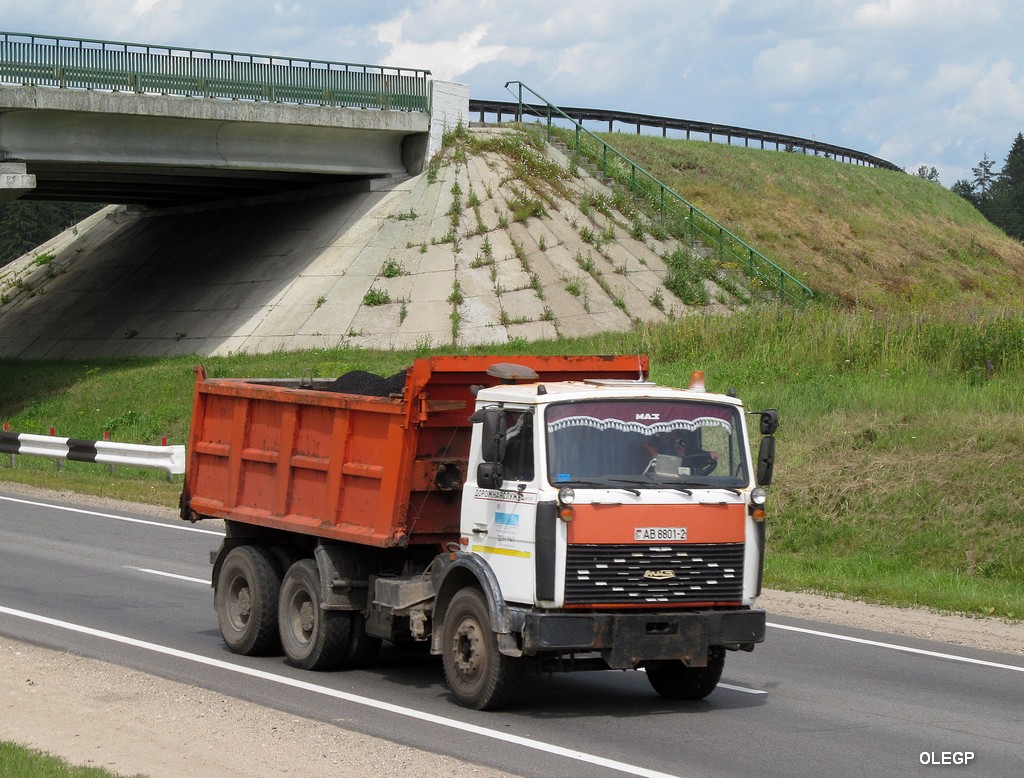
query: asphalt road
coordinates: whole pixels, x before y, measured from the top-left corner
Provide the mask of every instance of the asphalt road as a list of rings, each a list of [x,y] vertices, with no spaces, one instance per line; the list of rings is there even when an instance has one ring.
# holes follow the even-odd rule
[[[675,703],[656,696],[641,673],[582,673],[535,677],[519,705],[503,712],[481,713],[462,709],[448,696],[439,660],[423,652],[386,647],[377,663],[365,670],[317,674],[292,669],[280,658],[246,658],[233,655],[222,645],[212,605],[209,554],[221,541],[217,528],[78,504],[59,505],[0,492],[0,634],[51,648],[72,651],[397,742],[529,776],[651,776],[936,775],[935,771],[975,776],[1024,775],[1024,669],[1020,657],[769,615],[768,639],[751,654],[728,654],[722,685],[703,702]],[[974,754],[968,765],[922,763],[958,760],[963,752]]]

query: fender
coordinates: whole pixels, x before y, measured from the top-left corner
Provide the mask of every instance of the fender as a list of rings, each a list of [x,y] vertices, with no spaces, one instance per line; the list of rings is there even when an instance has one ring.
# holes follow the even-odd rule
[[[435,625],[431,637],[431,653],[438,654],[442,652],[441,639],[443,630],[439,628],[444,622],[449,603],[456,592],[468,586],[477,586],[485,593],[492,629],[497,634],[499,649],[502,654],[519,657],[523,654],[513,634],[512,619],[501,592],[497,578],[489,564],[477,555],[459,551],[437,557],[432,570],[433,585],[436,592],[434,606],[433,621]]]
[[[321,541],[314,550],[314,556],[318,568],[321,585],[321,596],[324,609],[366,612],[367,607],[369,574],[375,571],[375,566],[367,563],[363,556],[367,556],[365,549],[353,548],[349,544],[333,543]]]

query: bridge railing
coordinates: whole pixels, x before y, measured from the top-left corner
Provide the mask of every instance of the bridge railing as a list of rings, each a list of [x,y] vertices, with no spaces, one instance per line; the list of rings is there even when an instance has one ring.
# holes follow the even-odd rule
[[[300,59],[285,57],[27,34],[0,32],[0,82],[74,88],[326,106],[430,112],[429,70]]]
[[[584,127],[522,82],[506,82],[506,88],[513,84],[518,86],[518,118],[522,120],[524,108],[523,91],[527,91],[542,102],[545,114],[539,117],[546,122],[549,141],[552,134],[554,118],[570,120],[574,129],[574,149],[597,162],[603,175],[617,180],[628,187],[634,195],[642,198],[658,211],[662,223],[673,235],[686,235],[692,243],[698,240],[715,251],[723,263],[735,263],[750,277],[779,296],[782,300],[806,306],[814,293],[788,272],[713,219],[606,142]]]

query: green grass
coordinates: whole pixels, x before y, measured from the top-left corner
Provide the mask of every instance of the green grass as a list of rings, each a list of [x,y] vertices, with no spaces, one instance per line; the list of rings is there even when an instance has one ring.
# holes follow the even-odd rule
[[[114,778],[117,774],[101,768],[73,766],[61,759],[6,741],[0,741],[0,775],[21,778]],[[136,778],[142,778],[140,773]]]
[[[900,314],[844,313],[822,306],[803,311],[757,308],[725,317],[693,316],[668,324],[581,339],[458,350],[454,353],[649,353],[654,380],[674,386],[687,386],[692,370],[704,370],[712,392],[735,388],[750,410],[776,406],[781,414],[776,475],[769,504],[766,586],[838,593],[896,605],[929,605],[943,610],[1024,618],[1019,582],[1024,578],[1024,469],[1018,465],[1024,445],[1024,316],[1010,313],[963,322]],[[18,432],[44,432],[53,424],[61,434],[92,439],[113,421],[119,425],[116,439],[144,443],[185,441],[194,379],[195,357],[157,360],[99,360],[59,363],[0,360],[0,415]],[[104,466],[68,462],[59,473],[53,461],[21,456],[12,470],[0,456],[0,479],[175,506],[181,479],[170,485],[160,473],[120,469],[111,477]],[[389,375],[428,350],[394,352],[327,350],[203,359],[212,376],[337,376],[354,368]]]
[[[940,313],[951,303],[976,310],[1007,305],[1018,306],[1024,295],[1024,246],[988,223],[974,207],[942,186],[902,172],[851,165],[826,158],[695,141],[683,141],[617,133],[598,135],[649,173],[799,279],[819,297],[850,307]]]

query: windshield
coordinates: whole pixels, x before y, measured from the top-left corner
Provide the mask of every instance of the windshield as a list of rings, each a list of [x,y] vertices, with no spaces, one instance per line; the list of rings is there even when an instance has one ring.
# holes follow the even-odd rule
[[[740,413],[735,407],[721,404],[676,400],[646,400],[631,399],[618,401],[583,401],[549,406],[546,415],[546,439],[549,481],[555,485],[630,487],[699,486],[737,487],[748,485],[747,450],[743,439]]]

